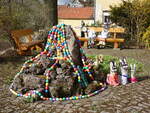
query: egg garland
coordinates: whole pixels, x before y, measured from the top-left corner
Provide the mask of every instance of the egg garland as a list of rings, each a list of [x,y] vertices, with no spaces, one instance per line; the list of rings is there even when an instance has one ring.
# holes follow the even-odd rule
[[[50,72],[52,71],[59,61],[60,60],[64,60],[70,63],[73,68],[74,72],[78,79],[78,81],[81,85],[81,76],[79,70],[74,64],[72,60],[71,54],[68,47],[66,40],[65,24],[60,24],[62,25],[53,26],[53,28],[49,31],[48,36],[47,43],[43,52],[42,52],[35,57],[30,59],[25,62],[20,71],[15,77],[15,78],[20,75],[19,74],[23,73],[23,70],[27,68],[27,63],[29,67],[33,66],[40,65],[40,62],[39,62],[35,64],[30,64],[31,63],[32,63],[38,59],[42,55],[47,55],[47,56],[50,60],[54,60],[55,62],[49,69],[48,67],[48,72],[44,75],[46,76],[45,83],[45,93],[48,93],[48,89],[50,76]],[[21,97],[30,98],[33,97],[34,99],[37,94],[42,100],[58,101],[69,100],[76,100],[90,97],[95,95],[106,89],[106,86],[90,94],[84,95],[75,96],[59,98],[48,98],[43,96],[41,92],[41,91],[36,90],[32,90],[25,94],[15,92],[12,88],[13,82],[10,87],[10,91],[15,95]],[[95,80],[94,79],[92,75],[92,74],[89,69],[89,65],[86,65],[84,56],[83,58],[82,56],[82,60],[84,67],[83,65],[83,70],[88,73],[88,74],[91,79],[91,80]],[[56,49],[56,56],[51,56],[50,50],[52,49]],[[84,53],[83,50],[80,44],[80,51],[83,57]],[[79,43],[79,40],[78,41]],[[87,84],[86,85],[87,87]]]

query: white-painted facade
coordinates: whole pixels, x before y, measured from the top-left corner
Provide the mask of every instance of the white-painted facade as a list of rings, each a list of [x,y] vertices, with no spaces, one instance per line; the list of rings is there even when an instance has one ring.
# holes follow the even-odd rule
[[[96,0],[95,3],[95,21],[99,21],[101,23],[106,23],[104,22],[109,21],[108,18],[109,20],[110,12],[110,6],[115,6],[116,4],[116,6],[120,4],[121,2],[122,4],[122,0]]]

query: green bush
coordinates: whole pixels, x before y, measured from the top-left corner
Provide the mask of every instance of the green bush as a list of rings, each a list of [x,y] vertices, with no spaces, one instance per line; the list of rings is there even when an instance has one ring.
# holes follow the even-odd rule
[[[126,41],[129,46],[132,45],[129,43],[135,42],[132,44],[139,46],[142,44],[142,38],[141,40],[144,30],[145,32],[145,28],[147,28],[150,24],[150,4],[149,0],[122,0],[122,3],[120,5],[116,6],[111,6],[110,9],[111,14],[110,16],[112,23],[116,23],[116,24],[125,28],[126,32],[125,37]]]
[[[145,30],[147,31],[143,34],[142,41],[144,42],[145,48],[146,48],[150,49],[150,26]]]

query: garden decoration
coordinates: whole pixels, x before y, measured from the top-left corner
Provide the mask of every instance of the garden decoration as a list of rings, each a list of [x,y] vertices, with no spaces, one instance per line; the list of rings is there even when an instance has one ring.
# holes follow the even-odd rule
[[[93,48],[94,46],[94,42],[96,35],[94,30],[89,30],[88,28],[87,32],[88,36],[87,38],[89,39],[88,42],[88,47],[86,48],[90,49],[88,48]]]
[[[89,90],[87,86],[93,81],[95,81],[94,76],[90,71],[89,65],[86,63],[85,56],[81,47],[78,39],[73,31],[70,26],[69,26],[62,24],[61,25],[53,26],[53,28],[49,31],[48,36],[47,43],[45,47],[45,50],[39,54],[35,57],[30,59],[25,62],[20,71],[15,77],[13,82],[10,87],[10,90],[13,94],[27,98],[39,98],[43,100],[59,101],[66,100],[75,100],[90,97],[97,94],[102,91],[106,89],[106,86],[101,86],[99,82],[96,82],[98,86],[96,86],[98,89],[91,90],[94,92],[88,91],[92,93],[88,94],[84,94],[84,90]]]
[[[121,59],[120,60],[120,67],[121,71],[120,80],[121,84],[126,85],[128,82],[128,66],[127,62],[125,58]]]
[[[101,54],[97,55],[96,55],[95,59],[96,59],[94,63],[94,65],[98,66],[99,64],[103,62],[103,55]]]
[[[119,85],[119,81],[117,71],[116,62],[112,61],[110,63],[110,72],[107,76],[107,80],[106,80],[109,85],[115,86]]]
[[[131,77],[130,79],[131,83],[133,83],[137,82],[137,78],[135,76],[136,69],[136,65],[134,64],[135,65],[130,64]]]

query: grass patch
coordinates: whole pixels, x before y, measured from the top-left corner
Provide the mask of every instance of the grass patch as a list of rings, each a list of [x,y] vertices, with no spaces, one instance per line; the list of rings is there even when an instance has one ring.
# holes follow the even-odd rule
[[[103,59],[103,63],[99,64],[99,66],[98,66],[101,71],[106,74],[108,74],[110,71],[109,65],[110,61],[115,61],[117,65],[117,69],[119,74],[120,74],[119,59],[118,57],[112,56],[104,55]],[[132,58],[128,58],[126,59],[129,66],[131,65],[129,64],[136,64],[136,73],[138,74],[139,73],[143,73],[144,72],[144,68],[143,70],[144,66],[145,65],[140,62]],[[88,53],[87,57],[90,58],[95,61],[96,59],[95,60],[96,55],[89,55]],[[129,71],[130,73],[130,69],[129,67]],[[141,76],[141,75],[142,74],[138,75]]]

